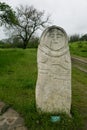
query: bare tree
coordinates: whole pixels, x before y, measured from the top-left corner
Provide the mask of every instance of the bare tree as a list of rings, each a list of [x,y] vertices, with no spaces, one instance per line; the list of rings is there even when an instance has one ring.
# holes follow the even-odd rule
[[[46,12],[42,11],[43,12],[39,11],[32,6],[22,6],[21,4],[21,6],[17,8],[16,15],[18,22],[14,27],[12,25],[13,31],[14,31],[16,36],[18,36],[21,40],[22,38],[23,44],[23,46],[24,50],[27,46],[27,45],[29,42],[34,33],[39,29],[43,28],[41,27],[46,27],[47,23],[49,23],[49,16],[46,16],[45,18],[45,13]]]

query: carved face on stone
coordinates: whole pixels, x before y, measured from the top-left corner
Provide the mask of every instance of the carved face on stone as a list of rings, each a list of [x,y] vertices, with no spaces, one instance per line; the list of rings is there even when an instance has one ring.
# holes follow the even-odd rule
[[[44,35],[44,40],[45,46],[52,50],[56,51],[62,48],[66,45],[67,41],[66,35],[65,34],[61,29],[55,28],[51,28],[48,30],[47,31]]]

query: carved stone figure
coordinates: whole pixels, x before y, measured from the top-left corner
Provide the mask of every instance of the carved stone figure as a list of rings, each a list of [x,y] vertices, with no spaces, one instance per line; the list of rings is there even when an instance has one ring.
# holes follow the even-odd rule
[[[68,38],[66,32],[60,27],[54,26],[50,26],[52,27],[49,27],[43,32],[41,37],[40,42],[38,49],[37,57],[38,67],[38,75],[36,87],[36,103],[38,111],[55,113],[59,113],[64,112],[68,114],[70,114],[71,102],[71,62],[68,43]]]

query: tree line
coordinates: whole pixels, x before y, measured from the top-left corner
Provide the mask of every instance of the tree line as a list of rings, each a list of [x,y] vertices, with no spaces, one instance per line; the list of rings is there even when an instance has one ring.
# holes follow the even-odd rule
[[[69,37],[69,41],[70,43],[78,41],[87,41],[87,34],[85,34],[81,36],[78,34],[74,34],[75,35],[72,35]]]
[[[50,24],[50,17],[48,14],[47,17],[44,11],[40,11],[33,7],[34,6],[30,6],[26,5],[26,6],[21,5],[14,10],[13,9],[11,6],[3,2],[0,2],[0,27],[2,26],[7,30],[9,35],[10,35],[9,38],[4,41],[0,41],[0,46],[5,47],[18,47],[26,49],[24,48],[29,47],[37,47],[39,43],[39,38],[34,34],[38,31],[36,30],[41,30],[46,27]],[[74,34],[69,37],[69,42],[83,41],[87,41],[87,34],[85,34],[82,36],[81,36],[78,34]],[[8,43],[6,44],[1,44],[3,43]]]

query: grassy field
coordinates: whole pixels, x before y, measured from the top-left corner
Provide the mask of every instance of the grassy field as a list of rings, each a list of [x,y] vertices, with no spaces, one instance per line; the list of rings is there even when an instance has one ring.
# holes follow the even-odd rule
[[[86,57],[87,59],[87,41],[81,41],[83,42],[79,41],[78,42],[74,42],[69,44],[70,46],[70,48],[71,54],[83,57]]]
[[[82,122],[83,120],[83,123],[85,126],[87,119],[87,74],[84,73],[77,69],[73,67],[72,72],[72,108],[71,112],[72,114],[72,118],[71,118],[64,114],[60,114],[61,118],[61,121],[56,123],[52,123],[50,120],[50,118],[51,114],[44,114],[46,113],[38,114],[37,110],[36,112],[35,95],[35,87],[37,76],[37,69],[36,56],[37,50],[35,49],[25,49],[27,50],[19,49],[0,49],[0,100],[1,100],[8,104],[22,115],[25,120],[25,123],[29,130],[81,130]],[[85,130],[87,129],[87,128],[82,129]]]

